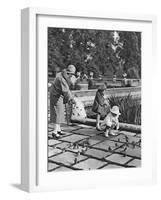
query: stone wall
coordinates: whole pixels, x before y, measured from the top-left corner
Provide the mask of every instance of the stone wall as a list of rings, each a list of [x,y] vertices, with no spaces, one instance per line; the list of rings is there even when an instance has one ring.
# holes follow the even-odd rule
[[[141,86],[137,87],[132,87],[116,88],[111,88],[106,90],[105,94],[105,98],[109,98],[111,96],[127,96],[129,94],[133,96],[135,98],[141,98]],[[77,91],[72,91],[73,95],[75,95],[83,102],[85,106],[88,106],[92,104],[94,100],[95,96],[97,90],[85,90],[81,91],[79,90],[75,90]]]

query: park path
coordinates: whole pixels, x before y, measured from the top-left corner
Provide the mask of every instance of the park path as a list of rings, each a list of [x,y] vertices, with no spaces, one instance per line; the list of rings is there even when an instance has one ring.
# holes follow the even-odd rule
[[[141,134],[124,131],[119,131],[117,136],[111,136],[108,138],[104,137],[103,133],[101,131],[97,131],[94,127],[80,124],[73,124],[69,126],[65,125],[63,127],[63,133],[59,139],[52,137],[53,125],[49,123],[48,130],[48,172],[54,171],[55,172],[60,171],[83,170],[101,169],[118,168],[137,167],[141,167]]]

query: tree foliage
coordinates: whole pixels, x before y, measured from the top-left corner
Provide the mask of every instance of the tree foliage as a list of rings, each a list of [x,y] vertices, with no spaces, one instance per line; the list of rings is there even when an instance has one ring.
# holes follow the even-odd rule
[[[141,32],[134,32],[102,30],[75,29],[63,28],[54,28],[50,27],[52,28],[48,28],[48,68],[50,71],[54,70],[58,67],[61,69],[66,68],[68,64],[73,64],[76,66],[77,70],[87,74],[92,71],[95,77],[101,74],[111,77],[115,74],[120,78],[124,72],[131,78],[141,78]]]

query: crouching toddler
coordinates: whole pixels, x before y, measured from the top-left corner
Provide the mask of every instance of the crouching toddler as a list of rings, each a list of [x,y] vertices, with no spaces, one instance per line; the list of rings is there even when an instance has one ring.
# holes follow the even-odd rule
[[[117,134],[112,130],[118,130],[119,128],[119,116],[121,113],[119,111],[119,107],[117,106],[113,106],[110,110],[110,111],[105,118],[102,124],[101,125],[101,129],[104,129],[105,131],[105,137],[109,137],[109,135],[113,135],[113,136]]]

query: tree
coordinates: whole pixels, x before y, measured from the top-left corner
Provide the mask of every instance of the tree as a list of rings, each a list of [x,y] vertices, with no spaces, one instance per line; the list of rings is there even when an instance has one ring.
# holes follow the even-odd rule
[[[124,47],[120,53],[120,57],[125,60],[124,67],[124,71],[127,72],[128,76],[131,78],[140,78],[141,76],[141,33],[139,32],[127,32],[124,31],[120,32],[120,39],[122,42]]]
[[[69,64],[74,64],[78,71],[82,71],[84,73],[94,72],[95,77],[101,74],[108,76],[113,76],[113,73],[121,77],[124,71],[131,77],[141,77],[141,33],[137,32],[113,31],[101,30],[75,29],[63,28],[54,28],[50,27],[52,28],[48,28],[48,69],[53,71],[56,67],[65,68]]]

